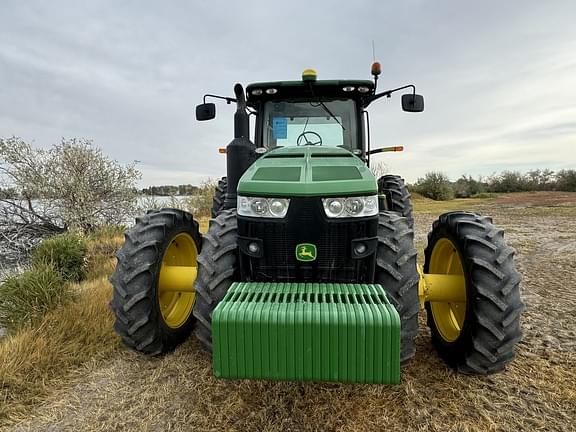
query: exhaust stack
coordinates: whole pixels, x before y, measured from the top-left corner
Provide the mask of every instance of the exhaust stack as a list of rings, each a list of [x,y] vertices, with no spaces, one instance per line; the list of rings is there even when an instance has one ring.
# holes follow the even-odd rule
[[[234,87],[234,91],[237,103],[237,109],[234,115],[234,139],[227,145],[227,173],[228,187],[224,205],[226,209],[237,207],[237,189],[239,180],[244,173],[249,167],[253,160],[255,145],[249,140],[249,117],[247,111],[246,99],[242,85],[238,83]]]

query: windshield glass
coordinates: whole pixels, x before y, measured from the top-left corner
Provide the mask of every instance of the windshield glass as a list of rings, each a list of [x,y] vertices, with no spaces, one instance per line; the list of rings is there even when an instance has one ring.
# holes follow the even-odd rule
[[[357,146],[355,103],[351,100],[333,100],[329,101],[310,101],[306,102],[276,101],[267,101],[264,106],[264,124],[263,143],[265,147],[317,145],[334,147],[338,146],[354,150]]]

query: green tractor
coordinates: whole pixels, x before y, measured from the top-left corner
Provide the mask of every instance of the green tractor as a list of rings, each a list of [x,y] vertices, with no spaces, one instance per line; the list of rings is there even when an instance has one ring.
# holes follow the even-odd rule
[[[193,332],[212,357],[214,376],[234,379],[304,380],[373,383],[399,383],[401,366],[414,357],[419,311],[425,308],[434,346],[441,357],[452,367],[464,373],[485,374],[501,371],[513,358],[515,344],[521,339],[520,316],[523,307],[520,297],[520,277],[514,266],[513,249],[506,245],[502,231],[494,226],[491,219],[472,212],[452,212],[441,215],[430,231],[423,270],[417,265],[410,194],[400,176],[386,175],[377,180],[368,168],[372,153],[402,150],[398,147],[371,149],[367,108],[374,101],[404,89],[411,90],[401,98],[403,111],[421,112],[425,102],[412,85],[377,93],[378,62],[371,67],[374,80],[317,80],[315,70],[304,70],[302,80],[258,83],[234,88],[235,97],[207,95],[195,111],[198,121],[215,118],[215,103],[205,103],[208,96],[235,103],[234,138],[223,151],[227,156],[227,175],[217,186],[208,233],[201,235],[197,221],[187,212],[175,209],[152,210],[127,231],[125,245],[117,252],[118,264],[111,279],[114,289],[111,306],[116,316],[115,329],[127,346],[149,355],[161,355],[174,349]],[[250,140],[250,116],[254,116],[255,132]]]

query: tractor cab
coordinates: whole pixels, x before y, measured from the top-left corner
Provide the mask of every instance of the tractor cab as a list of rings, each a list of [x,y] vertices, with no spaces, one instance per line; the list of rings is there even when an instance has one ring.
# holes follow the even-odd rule
[[[370,150],[368,113],[366,109],[371,102],[382,97],[390,97],[396,91],[411,88],[413,93],[402,95],[402,109],[409,112],[421,112],[424,107],[423,97],[415,93],[415,88],[412,84],[376,94],[379,66],[373,68],[374,81],[366,80],[317,80],[316,70],[310,69],[305,70],[300,81],[259,82],[248,85],[245,92],[247,110],[256,117],[254,137],[254,142],[259,154],[278,148],[289,147],[312,146],[336,147],[345,149],[369,163],[369,154],[384,151],[396,151],[399,147]],[[228,103],[238,102],[238,98],[230,98],[213,95],[205,95],[204,99],[205,103],[197,107],[197,120],[210,120],[215,117],[215,107],[213,103],[206,103],[206,97],[225,99]]]
[[[267,82],[251,84],[246,89],[248,106],[257,112],[255,139],[256,146],[271,150],[278,147],[299,146],[318,146],[343,148],[360,157],[365,157],[365,139],[363,115],[366,98],[374,93],[374,83],[370,81],[316,81],[312,71],[306,71],[302,81]]]

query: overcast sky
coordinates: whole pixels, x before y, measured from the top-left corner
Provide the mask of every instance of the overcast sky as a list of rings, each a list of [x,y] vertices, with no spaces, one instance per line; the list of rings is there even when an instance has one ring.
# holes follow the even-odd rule
[[[143,175],[142,185],[196,183],[207,177],[218,177],[225,174],[225,158],[216,151],[232,139],[232,106],[219,103],[217,118],[211,122],[196,123],[193,110],[206,92],[231,95],[234,83],[299,79],[304,68],[316,68],[320,79],[369,79],[373,39],[383,71],[378,88],[382,90],[414,82],[427,101],[424,114],[401,112],[399,95],[370,106],[373,146],[405,145],[405,152],[376,156],[394,172],[414,181],[428,170],[442,170],[455,179],[461,174],[484,175],[505,169],[576,168],[576,1],[362,1],[334,2],[312,1],[195,1],[0,1],[0,137],[17,136],[45,148],[65,137],[88,137],[107,154],[124,163],[137,159]]]

